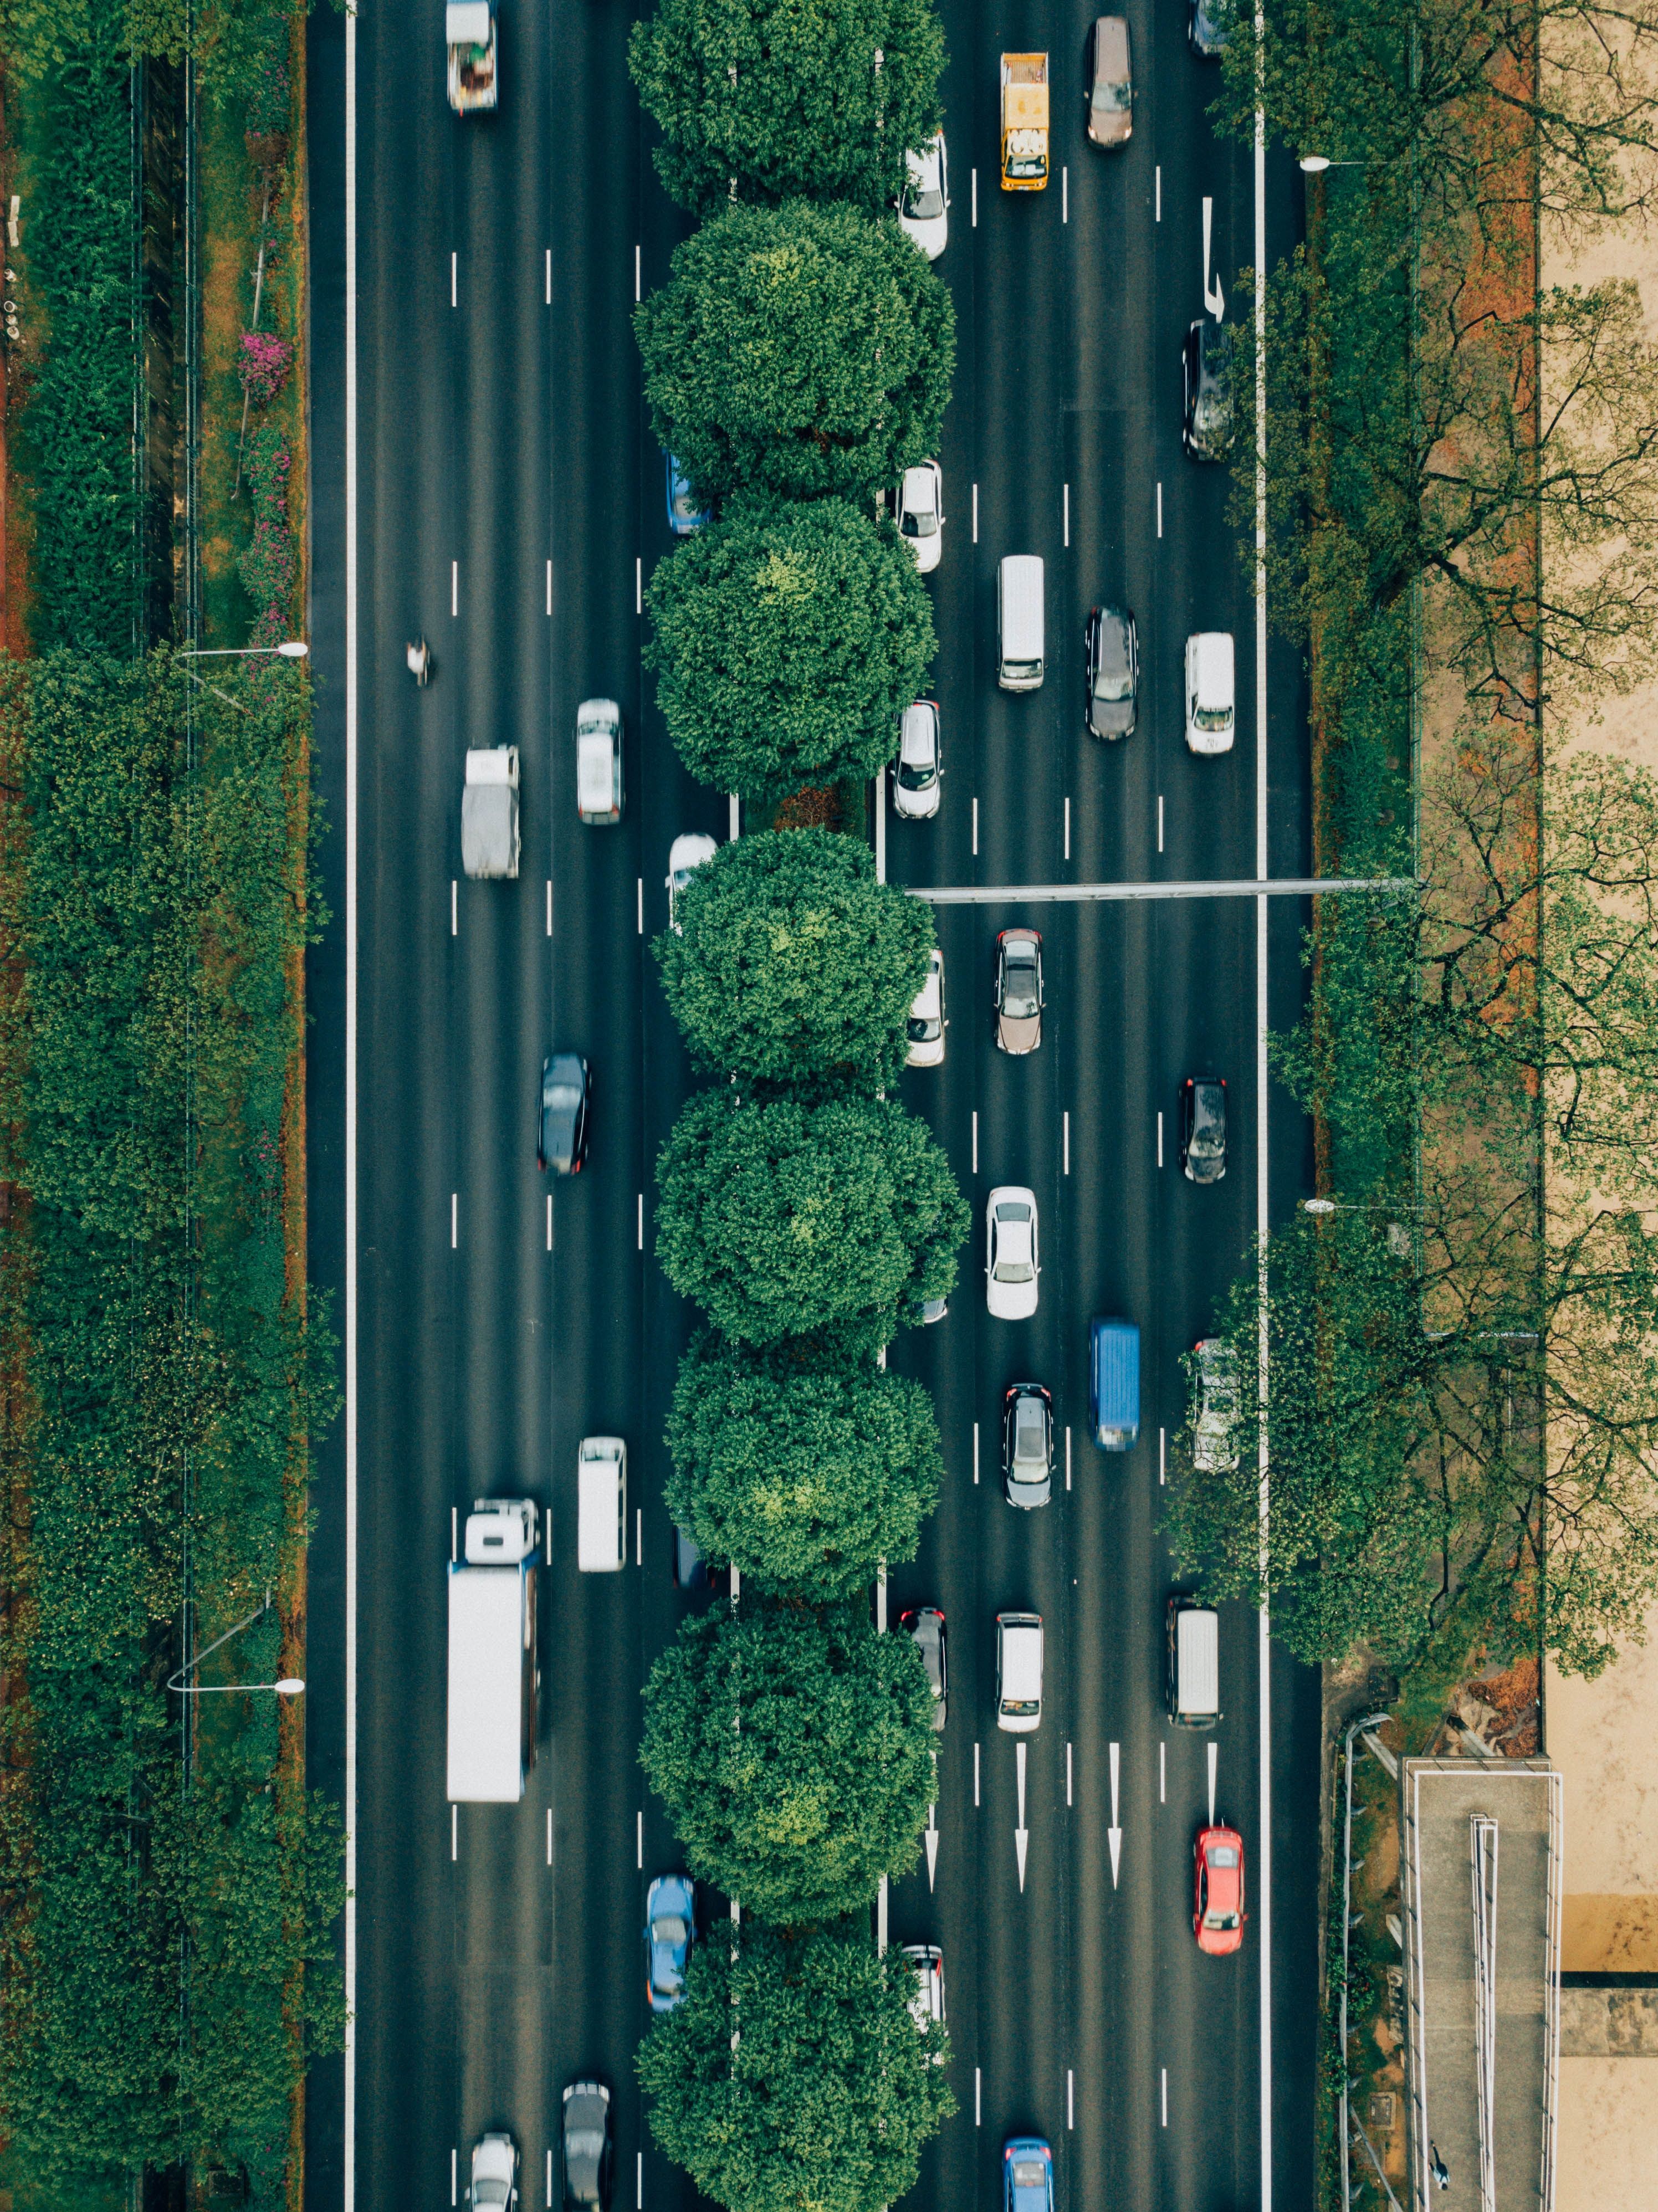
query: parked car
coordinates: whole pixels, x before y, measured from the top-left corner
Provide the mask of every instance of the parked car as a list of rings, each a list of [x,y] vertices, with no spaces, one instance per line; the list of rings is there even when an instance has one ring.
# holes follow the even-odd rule
[[[1032,1316],[1037,1309],[1039,1280],[1038,1216],[1035,1193],[1027,1187],[1001,1186],[992,1190],[987,1202],[987,1305],[993,1318],[1019,1319]]]
[[[919,571],[926,574],[938,568],[942,554],[941,535],[945,519],[942,508],[942,471],[937,461],[926,460],[905,471],[898,493],[895,514],[899,532],[914,553]]]
[[[566,2208],[594,2208],[594,2212],[607,2212],[610,2197],[612,2157],[610,2091],[598,2081],[578,2081],[564,2089],[562,2105],[563,2201]]]
[[[1199,1402],[1193,1432],[1193,1463],[1201,1472],[1224,1472],[1237,1466],[1239,1455],[1236,1437],[1239,1411],[1237,1357],[1232,1346],[1224,1339],[1205,1338],[1195,1346]]]
[[[615,823],[621,819],[623,805],[623,735],[621,709],[616,702],[607,699],[590,699],[578,706],[576,720],[577,792],[579,817],[584,823],[593,825]]]
[[[907,151],[907,180],[897,207],[900,227],[932,262],[945,251],[948,239],[948,207],[947,160],[944,134],[941,131],[920,149]]]
[[[542,1073],[537,1157],[538,1168],[562,1175],[579,1174],[585,1163],[587,1151],[592,1091],[592,1073],[586,1059],[573,1054],[555,1054],[544,1060]]]
[[[1230,633],[1196,633],[1187,639],[1185,659],[1185,737],[1189,750],[1199,756],[1219,756],[1232,750],[1236,727],[1234,640]]]
[[[1199,1949],[1212,1955],[1225,1955],[1240,1950],[1246,1921],[1243,1840],[1236,1831],[1218,1824],[1200,1830],[1194,1848],[1195,1874],[1194,1931]]]
[[[999,1049],[1012,1054],[1026,1054],[1038,1048],[1042,1039],[1042,1016],[1044,1000],[1041,933],[1029,927],[1015,927],[999,933],[993,1000],[996,1020],[995,1042]]]
[[[1234,345],[1231,328],[1206,316],[1190,324],[1182,352],[1183,391],[1182,444],[1187,453],[1193,459],[1220,461],[1230,453],[1235,437]]]
[[[689,480],[674,455],[666,454],[666,500],[669,526],[676,536],[687,536],[706,526],[713,520],[711,510],[699,505]]]
[[[694,1885],[687,1875],[676,1874],[654,1878],[647,1892],[645,1935],[647,2001],[653,2014],[672,2010],[683,1999],[689,1952],[695,1940],[695,1902]]]
[[[1087,135],[1093,143],[1107,149],[1127,144],[1133,132],[1133,94],[1129,22],[1121,15],[1096,18],[1090,33],[1087,82],[1088,113]]]
[[[921,1656],[934,1700],[932,1725],[935,1732],[943,1732],[947,1719],[947,1651],[945,1617],[942,1610],[935,1607],[910,1607],[900,1614],[900,1626],[911,1636]]]
[[[929,1068],[941,1065],[944,1057],[946,1021],[944,995],[944,961],[941,950],[935,945],[931,954],[926,980],[912,1003],[908,1023],[908,1045],[905,1065]]]
[[[1206,1185],[1220,1181],[1225,1174],[1227,1151],[1226,1085],[1224,1079],[1214,1077],[1187,1078],[1181,1087],[1179,1158],[1186,1177],[1197,1184]]]
[[[1092,609],[1085,628],[1086,723],[1090,734],[1106,740],[1121,738],[1132,734],[1136,725],[1138,690],[1138,645],[1136,620],[1131,611],[1113,605]]]
[[[893,783],[894,805],[896,814],[908,819],[931,818],[938,815],[941,796],[940,716],[937,702],[921,698],[905,709],[901,720],[900,743]]]
[[[519,2154],[512,2135],[501,2131],[483,2134],[472,2148],[468,2200],[475,2212],[504,2212],[518,2201],[517,2175]]]
[[[682,1526],[676,1526],[672,1558],[673,1581],[676,1587],[686,1589],[700,1589],[713,1587],[713,1574],[689,1531]]]
[[[683,833],[673,839],[670,850],[666,885],[669,896],[669,927],[677,933],[683,933],[678,910],[683,894],[695,869],[714,857],[718,848],[714,838],[704,833]]]
[[[1003,1422],[1003,1471],[1005,1497],[1010,1504],[1025,1510],[1045,1505],[1051,1498],[1053,1478],[1053,1412],[1051,1394],[1043,1387],[1034,1383],[1017,1383],[1005,1392]]]
[[[1188,0],[1187,40],[1194,54],[1203,58],[1216,58],[1225,52],[1230,40],[1233,15],[1232,0]]]
[[[914,1944],[903,1947],[902,1954],[914,1970],[918,1978],[915,1995],[911,1999],[910,2008],[919,2031],[924,2033],[935,2022],[942,2030],[946,2025],[943,1954],[939,1946]],[[933,2064],[942,2066],[946,2063],[947,2054],[942,2048],[934,2053]]]
[[[1054,2198],[1052,2153],[1045,2140],[1035,2137],[1009,2138],[1004,2150],[1004,2212],[1053,2212]]]
[[[921,1325],[931,1325],[943,1320],[947,1316],[949,1309],[947,1299],[940,1295],[922,1299],[916,1316]]]
[[[997,1725],[1000,1730],[1020,1734],[1034,1732],[1039,1728],[1042,1711],[1043,1662],[1043,1636],[1042,1618],[1035,1613],[1008,1613],[997,1614]]]

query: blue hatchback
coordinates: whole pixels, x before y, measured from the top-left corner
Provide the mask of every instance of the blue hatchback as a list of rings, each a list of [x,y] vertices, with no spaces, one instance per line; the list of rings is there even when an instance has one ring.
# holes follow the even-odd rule
[[[711,510],[698,506],[690,484],[673,454],[665,455],[667,517],[670,527],[676,536],[686,536],[707,526],[712,519]]]
[[[1005,2142],[1004,2154],[1004,2212],[1053,2212],[1054,2201],[1052,2152],[1044,2140],[1035,2137],[1015,2137]]]
[[[645,1937],[647,1958],[647,1996],[653,2013],[673,2009],[683,1999],[689,1952],[695,1940],[695,1890],[692,1882],[684,1875],[671,1875],[654,1879],[647,1892],[647,1918]]]

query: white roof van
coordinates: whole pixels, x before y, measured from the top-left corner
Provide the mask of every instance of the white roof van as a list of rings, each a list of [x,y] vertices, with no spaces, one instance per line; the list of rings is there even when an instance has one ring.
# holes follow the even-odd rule
[[[1213,1727],[1221,1717],[1218,1698],[1218,1626],[1217,1612],[1185,1596],[1170,1596],[1167,1608],[1166,1708],[1172,1723],[1195,1728]]]
[[[1040,1615],[1011,1613],[997,1615],[997,1723],[999,1729],[1017,1733],[1034,1732],[1040,1725],[1042,1689],[1043,1635]]]
[[[1002,688],[1017,692],[1041,688],[1044,678],[1045,634],[1044,562],[1039,556],[1008,556],[1000,561],[998,574],[999,662],[998,682]]]
[[[1187,638],[1185,672],[1185,738],[1191,752],[1199,755],[1220,755],[1231,750],[1235,734],[1235,672],[1234,639],[1230,633],[1199,633]]]
[[[617,1437],[595,1436],[583,1438],[579,1448],[577,1566],[584,1572],[614,1572],[626,1565],[626,1512],[627,1464],[625,1442]]]

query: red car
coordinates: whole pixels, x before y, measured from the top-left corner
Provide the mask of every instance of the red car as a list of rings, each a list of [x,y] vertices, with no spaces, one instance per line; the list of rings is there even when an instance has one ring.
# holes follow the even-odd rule
[[[1241,1949],[1245,1923],[1243,1844],[1240,1834],[1229,1827],[1215,1825],[1199,1832],[1194,1848],[1195,1872],[1194,1931],[1199,1949],[1212,1955],[1225,1955]]]

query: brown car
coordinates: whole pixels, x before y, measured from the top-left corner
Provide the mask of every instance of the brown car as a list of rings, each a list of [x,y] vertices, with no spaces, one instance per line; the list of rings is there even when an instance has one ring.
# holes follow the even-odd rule
[[[1088,76],[1088,137],[1097,145],[1108,148],[1126,144],[1133,132],[1133,95],[1130,31],[1127,19],[1118,15],[1096,18],[1090,40],[1090,64]]]
[[[1044,999],[1041,935],[1031,927],[1017,927],[999,933],[997,943],[997,961],[993,1004],[996,1016],[995,1042],[1001,1050],[1014,1054],[1029,1054],[1040,1046]]]

